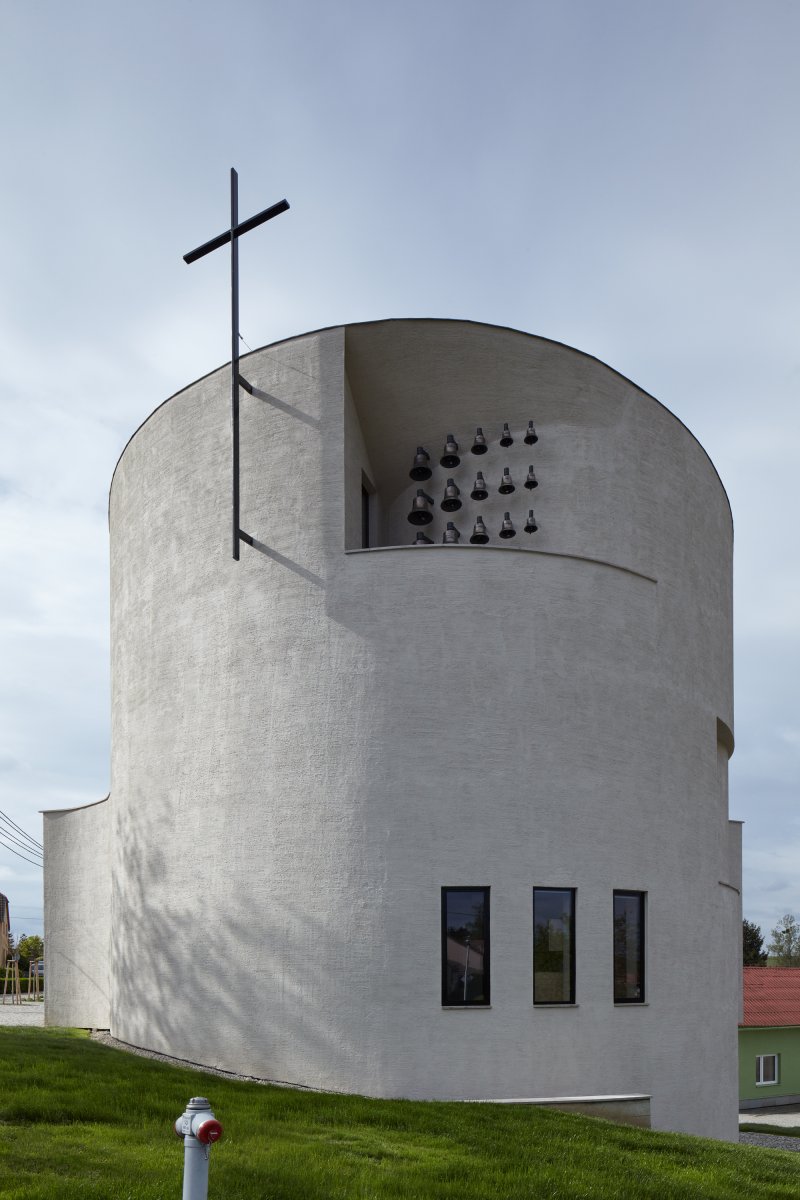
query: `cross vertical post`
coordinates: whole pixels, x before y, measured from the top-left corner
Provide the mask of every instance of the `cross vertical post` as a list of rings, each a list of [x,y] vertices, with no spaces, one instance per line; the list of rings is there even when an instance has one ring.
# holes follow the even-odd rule
[[[239,433],[239,320],[238,238],[235,233],[238,222],[238,175],[235,169],[231,168],[230,180],[231,230],[231,425],[232,447],[232,543],[234,560],[239,560],[240,502]]]
[[[240,488],[239,389],[241,385],[252,394],[252,387],[239,373],[239,292],[238,237],[290,208],[285,199],[240,223],[238,219],[238,173],[231,167],[230,180],[230,229],[184,255],[184,261],[189,264],[230,242],[231,246],[231,418],[232,506],[232,550],[234,560],[239,560],[239,544],[242,539],[253,545],[253,538],[242,531],[240,524]]]

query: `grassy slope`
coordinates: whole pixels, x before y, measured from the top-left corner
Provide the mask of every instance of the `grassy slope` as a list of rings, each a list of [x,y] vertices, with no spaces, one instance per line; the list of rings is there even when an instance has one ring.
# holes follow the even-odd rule
[[[756,1122],[748,1123],[740,1121],[740,1132],[750,1132],[792,1137],[800,1137],[800,1126],[793,1126],[789,1127],[780,1125],[772,1125],[762,1122]]]
[[[469,1200],[576,1197],[642,1198],[795,1197],[800,1193],[800,1155],[746,1148],[677,1135],[657,1134],[540,1109],[374,1100],[308,1093],[233,1082],[164,1065],[100,1046],[73,1030],[0,1029],[0,1196],[25,1200],[162,1200],[180,1196],[182,1147],[171,1126],[191,1095],[206,1094],[225,1127],[225,1139],[212,1150],[210,1198],[232,1200],[326,1200],[383,1198]]]

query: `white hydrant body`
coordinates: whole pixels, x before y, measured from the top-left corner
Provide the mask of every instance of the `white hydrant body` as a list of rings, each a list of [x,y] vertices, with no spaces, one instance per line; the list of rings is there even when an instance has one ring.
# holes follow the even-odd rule
[[[210,1146],[222,1136],[222,1126],[216,1119],[208,1101],[205,1097],[193,1097],[189,1102],[185,1112],[175,1121],[175,1133],[184,1140],[184,1171],[182,1200],[207,1200]]]

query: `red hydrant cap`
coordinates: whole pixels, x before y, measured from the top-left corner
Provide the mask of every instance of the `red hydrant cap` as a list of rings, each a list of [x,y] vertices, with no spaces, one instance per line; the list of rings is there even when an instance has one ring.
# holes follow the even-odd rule
[[[209,1119],[202,1122],[199,1126],[196,1133],[197,1140],[206,1145],[214,1143],[221,1138],[223,1130],[221,1123],[215,1119]]]

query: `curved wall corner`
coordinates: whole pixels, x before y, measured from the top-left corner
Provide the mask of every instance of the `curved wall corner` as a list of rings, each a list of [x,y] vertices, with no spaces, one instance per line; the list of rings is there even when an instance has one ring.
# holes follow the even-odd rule
[[[727,499],[705,451],[668,410],[600,362],[544,339],[467,322],[391,321],[321,331],[248,354],[242,369],[255,391],[241,405],[241,524],[253,540],[233,563],[229,547],[228,369],[221,369],[162,404],[131,440],[116,469],[110,500],[112,583],[112,879],[116,927],[111,976],[111,1029],[122,1040],[197,1062],[291,1083],[373,1095],[471,1099],[649,1094],[653,1126],[735,1138],[737,996],[725,990],[738,956],[740,902],[730,874],[735,870],[727,811],[727,757],[718,743],[718,722],[732,730],[731,523]],[[466,444],[479,423],[495,440],[504,421],[520,439],[530,418],[536,422],[537,534],[508,544],[410,547],[408,470],[417,443],[438,454],[447,432]],[[492,1006],[456,1009],[441,1006],[441,888],[488,886],[491,895]],[[577,889],[577,1005],[557,1009],[532,1006],[532,887]],[[647,1004],[613,1005],[613,889],[647,893]],[[443,469],[433,475],[438,522]],[[171,948],[168,963],[153,952],[159,942]],[[499,496],[487,502],[496,527]]]
[[[44,1013],[46,1025],[109,1029],[111,1023],[110,1004],[111,896],[110,855],[110,803],[108,799],[84,808],[44,812],[44,913],[46,964]]]

